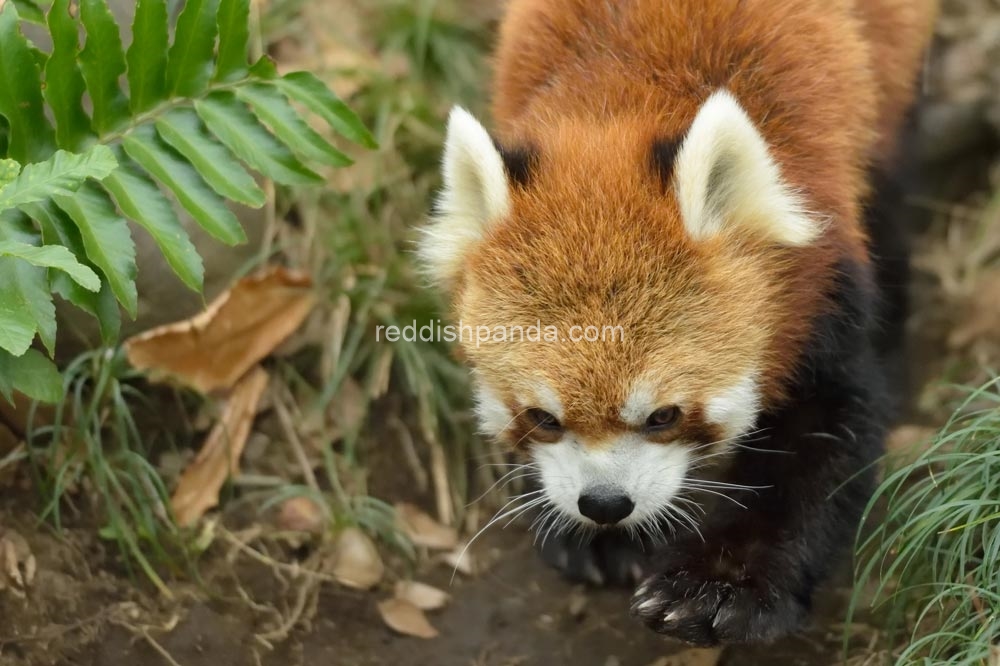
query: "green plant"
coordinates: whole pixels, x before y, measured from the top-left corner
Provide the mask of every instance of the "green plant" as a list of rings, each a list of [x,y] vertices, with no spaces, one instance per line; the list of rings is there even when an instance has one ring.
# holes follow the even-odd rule
[[[875,584],[873,605],[887,611],[889,643],[902,645],[895,660],[897,664],[960,664],[993,666],[1000,657],[1000,452],[1000,379],[995,379],[969,394],[928,448],[913,461],[891,471],[880,486],[864,516],[869,525],[859,543],[858,583],[851,607],[851,613],[868,593],[869,581]],[[884,507],[886,517],[875,520]],[[898,640],[903,631],[910,632],[904,640]]]
[[[439,518],[453,523],[462,519],[474,483],[485,488],[493,484],[495,467],[481,465],[488,444],[477,437],[469,409],[468,374],[445,341],[402,339],[390,341],[376,333],[378,326],[425,326],[443,317],[442,305],[412,264],[412,241],[416,224],[424,216],[438,186],[444,120],[452,103],[474,103],[484,80],[488,27],[453,0],[379,0],[371,3],[347,3],[358,15],[339,23],[363,26],[361,34],[351,33],[349,41],[365,54],[374,53],[370,70],[363,65],[332,72],[358,86],[351,105],[379,139],[380,150],[365,154],[356,168],[338,175],[327,190],[298,193],[288,205],[301,225],[302,236],[311,240],[309,255],[317,282],[327,290],[331,324],[323,340],[322,358],[288,370],[284,379],[295,390],[298,404],[323,411],[344,401],[344,387],[359,387],[353,400],[368,419],[320,444],[325,458],[319,483],[327,491],[320,496],[306,487],[288,487],[274,499],[303,493],[324,506],[335,523],[354,523],[393,542],[385,507],[370,495],[381,491],[370,483],[385,451],[390,450],[396,468],[411,478],[417,491],[434,497]],[[324,30],[325,11],[306,12],[298,0],[283,0],[270,6],[281,18],[262,17],[267,22],[286,26],[275,38],[288,39],[288,25]],[[469,463],[477,460],[477,479],[470,478]],[[309,44],[308,36],[296,39]]]
[[[135,415],[135,407],[147,401],[134,385],[140,374],[130,368],[122,352],[105,349],[83,353],[67,365],[63,375],[65,399],[56,406],[50,424],[31,429],[27,434],[27,457],[39,492],[44,503],[40,518],[50,520],[58,528],[62,527],[64,511],[75,504],[74,498],[92,499],[98,508],[99,536],[116,544],[130,574],[137,568],[166,596],[171,593],[157,571],[160,566],[175,568],[191,563],[193,540],[177,527],[171,514],[169,494],[158,472],[151,462],[157,437],[140,434]]]
[[[468,97],[480,87],[483,77],[488,40],[482,26],[469,21],[468,16],[469,10],[467,4],[438,0],[380,0],[376,36],[380,49],[401,52],[406,55],[418,79],[437,87],[443,87],[461,100]]]
[[[299,106],[323,120],[330,130],[356,143],[374,148],[374,139],[352,111],[314,75],[303,71],[280,75],[266,56],[249,65],[249,0],[187,0],[176,22],[170,43],[167,0],[139,0],[136,4],[131,46],[123,50],[119,27],[104,0],[55,0],[46,13],[27,0],[0,3],[0,317],[0,393],[8,397],[14,388],[38,400],[56,401],[62,396],[62,383],[52,363],[31,345],[37,336],[50,357],[54,352],[56,329],[53,292],[98,318],[105,343],[115,340],[120,326],[119,304],[133,317],[137,309],[135,249],[127,219],[148,230],[177,276],[190,288],[200,291],[204,267],[167,193],[207,232],[225,244],[244,242],[245,234],[226,200],[258,208],[266,202],[264,192],[244,165],[277,182],[292,187],[323,183],[316,166],[341,167],[352,161],[305,121]],[[53,46],[48,53],[37,48],[21,31],[23,19],[43,24]]]

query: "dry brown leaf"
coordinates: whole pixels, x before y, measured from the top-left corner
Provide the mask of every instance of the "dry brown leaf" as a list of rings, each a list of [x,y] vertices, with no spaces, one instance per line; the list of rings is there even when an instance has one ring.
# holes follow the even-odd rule
[[[343,530],[338,536],[334,545],[332,574],[338,581],[347,586],[358,589],[368,589],[381,582],[385,569],[377,548],[371,538],[360,529],[354,527],[350,527]]]
[[[268,374],[257,366],[235,385],[225,404],[220,418],[209,434],[197,456],[182,474],[171,500],[171,504],[178,523],[184,527],[197,521],[208,509],[218,504],[218,494],[226,478],[237,473],[239,460],[255,416],[260,399],[268,383]]]
[[[990,646],[989,663],[988,661],[989,666],[1000,666],[1000,644],[996,644]]]
[[[453,528],[442,525],[416,506],[408,503],[397,503],[395,507],[400,528],[411,540],[416,545],[437,550],[446,550],[453,549],[458,543],[458,532]]]
[[[230,388],[260,360],[269,354],[300,326],[314,306],[316,298],[309,275],[281,267],[271,267],[254,275],[243,278],[213,301],[205,310],[193,318],[149,330],[128,340],[124,346],[130,362],[137,369],[150,371],[152,377],[170,378],[205,393],[215,390]]]
[[[471,576],[476,572],[477,564],[472,555],[464,544],[455,548],[454,550],[444,554],[441,559],[442,562],[453,570],[461,573],[467,576]]]
[[[435,587],[416,581],[401,581],[396,582],[394,591],[395,597],[408,602],[422,610],[436,610],[445,606],[450,600],[450,595]]]
[[[422,610],[408,601],[396,598],[392,598],[379,603],[378,608],[380,615],[387,626],[402,634],[427,639],[438,637],[438,632],[430,623]]]
[[[26,540],[18,533],[12,530],[0,532],[0,591],[6,590],[18,598],[24,598],[26,594],[26,589],[33,584],[36,572],[36,560]]]
[[[309,498],[300,496],[291,498],[282,503],[277,516],[277,523],[280,528],[287,530],[318,533],[322,531],[325,521],[324,513],[322,509],[316,502]]]

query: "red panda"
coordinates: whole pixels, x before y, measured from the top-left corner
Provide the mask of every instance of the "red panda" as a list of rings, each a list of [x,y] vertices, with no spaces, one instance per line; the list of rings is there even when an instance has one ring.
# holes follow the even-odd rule
[[[467,326],[506,330],[539,323],[560,333],[541,342],[512,336],[488,341],[462,339],[462,351],[472,369],[482,430],[523,452],[540,486],[534,502],[555,562],[577,574],[599,579],[641,576],[631,610],[652,629],[697,645],[769,641],[794,630],[806,619],[814,592],[852,537],[871,488],[889,412],[885,368],[877,341],[882,294],[871,239],[888,235],[871,209],[877,174],[891,170],[936,12],[933,0],[511,0],[501,27],[493,93],[494,134],[459,107],[450,115],[443,161],[443,191],[418,248],[429,275],[450,296],[452,315]],[[589,342],[571,338],[573,327],[614,327],[621,335]],[[567,537],[573,530],[597,534],[589,541]]]

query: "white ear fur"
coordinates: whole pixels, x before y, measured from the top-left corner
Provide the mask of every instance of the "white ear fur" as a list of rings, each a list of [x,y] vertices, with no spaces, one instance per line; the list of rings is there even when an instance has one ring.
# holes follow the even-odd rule
[[[716,92],[703,104],[685,138],[676,161],[676,190],[685,226],[693,239],[707,239],[729,228],[738,227],[771,241],[790,246],[805,246],[819,235],[822,226],[807,210],[803,200],[785,184],[763,138],[738,102],[727,90]]]
[[[443,189],[438,200],[438,212],[425,229],[419,247],[419,253],[431,277],[438,283],[446,283],[452,280],[459,271],[461,262],[473,244],[481,240],[489,223],[507,215],[510,206],[507,176],[502,158],[486,129],[470,114],[460,107],[454,107],[449,116],[443,161]]]

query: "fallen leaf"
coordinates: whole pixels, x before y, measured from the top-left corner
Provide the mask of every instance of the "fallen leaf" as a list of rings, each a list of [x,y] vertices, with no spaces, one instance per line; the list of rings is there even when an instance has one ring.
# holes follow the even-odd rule
[[[213,301],[204,311],[190,319],[149,330],[126,341],[125,348],[130,363],[139,370],[149,370],[152,379],[172,379],[204,393],[230,388],[258,362],[269,354],[301,325],[312,309],[316,300],[311,278],[306,274],[281,267],[271,267],[254,275],[243,278]]]
[[[400,528],[411,540],[416,545],[436,550],[447,550],[455,548],[458,542],[458,532],[453,528],[442,525],[416,506],[408,503],[397,503],[395,507]]]
[[[402,634],[427,639],[439,636],[438,632],[430,623],[421,609],[408,601],[396,598],[392,598],[378,603],[378,609],[381,616],[386,625]]]
[[[1000,666],[1000,644],[995,644],[990,647],[989,659],[988,666]]]
[[[16,597],[23,599],[26,595],[26,589],[31,586],[35,578],[37,563],[28,543],[20,534],[11,530],[0,532],[0,591],[7,590]]]
[[[282,529],[296,531],[317,533],[321,531],[325,523],[325,517],[322,508],[310,498],[300,496],[288,499],[282,503],[277,516],[277,524]]]
[[[347,586],[358,589],[369,589],[380,582],[384,574],[385,568],[376,546],[369,536],[358,528],[350,527],[342,530],[334,544],[332,574],[338,581]]]
[[[441,560],[454,571],[470,576],[474,574],[476,569],[476,565],[472,555],[463,544],[454,550],[443,555]]]
[[[193,525],[208,509],[217,505],[219,493],[225,480],[238,472],[238,464],[262,395],[268,383],[268,374],[257,366],[235,385],[225,404],[220,418],[209,434],[197,456],[182,474],[172,497],[171,504],[178,524],[184,526]]]
[[[394,593],[396,598],[406,601],[424,611],[441,609],[449,602],[450,596],[438,588],[416,581],[401,581],[396,582]]]

